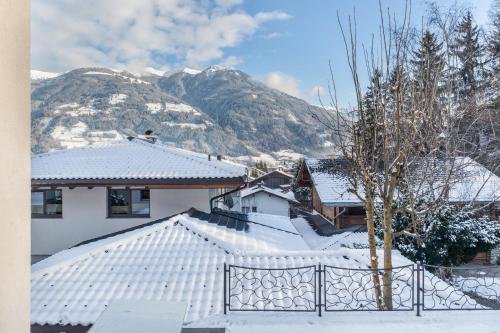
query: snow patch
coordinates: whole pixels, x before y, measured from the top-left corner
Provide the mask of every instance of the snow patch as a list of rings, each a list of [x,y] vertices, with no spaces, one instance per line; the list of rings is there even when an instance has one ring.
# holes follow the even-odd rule
[[[186,67],[186,68],[183,69],[182,72],[185,73],[192,75],[196,75],[202,72],[199,70],[194,69]]]
[[[108,102],[110,105],[114,105],[119,104],[124,102],[128,96],[126,94],[122,94],[120,93],[118,94],[114,94],[110,96]]]
[[[150,113],[155,114],[161,111],[162,109],[162,103],[147,103],[145,104],[147,109]]]
[[[55,126],[51,134],[52,138],[59,141],[61,146],[69,149],[74,148],[87,146],[89,143],[85,138],[84,140],[83,135],[88,128],[86,124],[82,122],[78,122],[70,128],[61,125]]]
[[[62,74],[60,73],[48,72],[36,70],[31,70],[31,79],[34,80],[40,80],[38,81],[54,78]]]
[[[143,76],[153,75],[156,76],[163,76],[168,72],[165,70],[161,70],[150,67],[146,67],[143,72],[142,75]]]
[[[174,112],[189,113],[199,115],[201,114],[197,111],[191,106],[186,104],[180,103],[165,103],[165,107],[167,111]]]
[[[189,128],[194,129],[206,129],[207,125],[205,124],[184,123],[166,122],[162,122],[161,124],[171,127]]]

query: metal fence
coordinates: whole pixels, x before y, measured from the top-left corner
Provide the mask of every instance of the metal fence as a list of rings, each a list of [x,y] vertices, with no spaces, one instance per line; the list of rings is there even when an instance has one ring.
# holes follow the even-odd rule
[[[324,301],[325,311],[410,311],[414,310],[414,270],[413,265],[395,267],[389,270],[391,278],[392,304],[390,307],[384,306],[382,292],[384,288],[383,277],[384,269],[359,269],[336,267],[324,265],[324,293],[323,297]],[[377,277],[379,288],[376,288],[374,281]]]
[[[435,266],[429,265],[419,265],[422,276],[422,309],[425,311],[448,310],[500,310],[500,266],[468,267],[464,268]]]
[[[417,264],[397,267],[388,270],[380,269],[360,269],[323,265],[288,268],[258,268],[224,264],[224,315],[229,311],[270,311],[317,312],[320,317],[322,312],[349,311],[415,311],[418,317],[422,311],[447,310],[500,310],[500,266],[473,268],[455,268]],[[384,272],[391,277],[391,297],[384,302]]]

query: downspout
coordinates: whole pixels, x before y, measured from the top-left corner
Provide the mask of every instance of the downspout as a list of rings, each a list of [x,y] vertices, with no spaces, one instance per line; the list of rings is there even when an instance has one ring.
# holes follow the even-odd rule
[[[241,185],[241,186],[234,189],[230,191],[226,192],[223,193],[213,197],[210,200],[210,212],[213,212],[213,201],[217,199],[233,193],[240,191],[246,187],[247,185],[247,183],[246,182]]]

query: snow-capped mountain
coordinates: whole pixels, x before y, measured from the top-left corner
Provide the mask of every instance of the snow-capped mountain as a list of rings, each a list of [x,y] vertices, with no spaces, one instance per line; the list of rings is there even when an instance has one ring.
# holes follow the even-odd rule
[[[32,148],[35,153],[60,148],[72,148],[108,140],[117,140],[129,135],[141,134],[148,129],[153,130],[163,142],[198,151],[236,156],[272,154],[286,150],[303,154],[321,153],[333,139],[311,116],[311,110],[316,108],[299,99],[270,88],[241,71],[214,66],[201,71],[187,68],[181,71],[170,73],[148,70],[148,75],[135,75],[129,72],[102,68],[80,68],[65,73],[33,74],[32,97]]]
[[[35,80],[35,81],[39,80],[43,80],[52,78],[56,77],[60,75],[60,73],[47,72],[43,71],[35,70],[31,70],[31,80]]]

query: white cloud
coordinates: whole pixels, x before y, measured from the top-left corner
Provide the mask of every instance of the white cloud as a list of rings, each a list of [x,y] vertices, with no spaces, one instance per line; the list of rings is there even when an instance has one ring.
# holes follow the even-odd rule
[[[293,77],[288,75],[281,72],[269,72],[264,81],[269,87],[274,88],[293,96],[301,98],[298,81]]]
[[[319,86],[315,86],[308,91],[308,93],[311,97],[315,97],[317,98],[319,93],[320,98],[321,97],[323,97],[325,95],[326,91],[325,87],[318,85]]]
[[[32,4],[32,67],[55,71],[60,71],[83,66],[102,66],[135,70],[141,70],[146,67],[161,67],[167,63],[180,66],[202,67],[213,62],[228,61],[234,63],[237,59],[233,57],[224,58],[224,49],[237,46],[256,32],[260,26],[270,21],[290,19],[289,14],[280,11],[262,12],[251,15],[245,12],[239,6],[243,0],[217,0],[213,2],[187,2],[183,0],[90,0],[86,1],[72,0],[61,1],[35,0]]]

